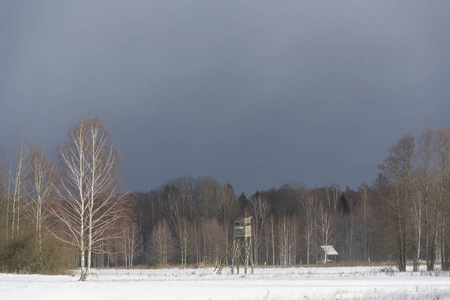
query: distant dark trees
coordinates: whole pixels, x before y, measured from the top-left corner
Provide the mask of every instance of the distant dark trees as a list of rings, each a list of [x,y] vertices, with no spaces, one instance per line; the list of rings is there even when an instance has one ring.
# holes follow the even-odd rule
[[[179,263],[183,265],[195,263],[213,264],[219,261],[225,253],[229,244],[232,233],[232,221],[240,215],[240,205],[230,184],[221,185],[211,178],[196,178],[184,176],[171,181],[159,188],[147,193],[133,193],[132,195],[136,201],[138,230],[143,247],[140,263],[146,264],[159,261],[155,258],[154,241],[152,235],[158,222],[166,222],[175,250],[173,254],[168,256],[168,263]]]
[[[221,260],[232,242],[232,220],[245,215],[253,217],[253,238],[254,260],[257,264],[282,265],[318,263],[322,254],[321,245],[330,244],[334,245],[345,260],[368,260],[371,254],[373,259],[386,259],[387,255],[383,252],[381,256],[377,257],[376,245],[373,241],[371,211],[372,194],[369,186],[364,185],[357,191],[348,190],[343,192],[336,186],[310,189],[300,186],[285,185],[278,189],[257,192],[248,199],[243,194],[237,199],[230,184],[222,185],[209,178],[180,177],[148,193],[132,193],[137,202],[137,224],[143,250],[138,262],[146,264],[153,262],[159,263],[161,257],[167,257],[168,261],[163,263],[183,264],[215,264]],[[170,255],[155,255],[155,249],[165,249],[159,246],[160,235],[155,235],[155,230],[161,232],[160,222],[166,222],[168,230],[163,231],[174,241],[169,243]]]

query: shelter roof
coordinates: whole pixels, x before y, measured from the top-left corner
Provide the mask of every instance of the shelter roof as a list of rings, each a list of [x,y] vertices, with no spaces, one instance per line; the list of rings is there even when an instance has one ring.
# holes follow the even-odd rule
[[[335,250],[333,246],[329,245],[324,245],[326,246],[321,246],[321,247],[325,252],[328,255],[338,255],[337,251]]]

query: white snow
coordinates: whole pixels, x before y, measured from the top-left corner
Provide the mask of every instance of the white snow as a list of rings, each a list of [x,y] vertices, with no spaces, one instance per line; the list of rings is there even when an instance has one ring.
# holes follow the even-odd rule
[[[197,269],[159,269],[155,270],[127,269],[94,269],[87,282],[78,282],[78,272],[71,276],[22,275],[0,274],[0,299],[84,299],[230,299],[254,300],[259,299],[436,299],[450,299],[450,281],[448,272],[397,272],[395,267],[388,266],[384,267],[359,267],[309,268],[305,267],[285,268],[256,268],[253,275],[237,274],[231,275],[229,269],[224,269],[222,275],[215,274],[213,268]]]

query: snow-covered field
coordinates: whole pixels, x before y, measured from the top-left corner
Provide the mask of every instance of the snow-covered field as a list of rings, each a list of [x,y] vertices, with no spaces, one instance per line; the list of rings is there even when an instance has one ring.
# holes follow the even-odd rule
[[[354,267],[310,268],[303,267],[289,268],[256,268],[253,275],[235,274],[231,275],[229,269],[224,269],[223,275],[215,275],[213,268],[197,269],[185,269],[131,270],[117,269],[93,270],[87,282],[79,282],[77,274],[69,276],[22,275],[0,274],[0,299],[84,299],[229,299],[241,299],[245,300],[262,299],[450,299],[450,280],[448,272],[429,273],[424,271],[414,273],[410,272],[402,273],[397,272],[395,267],[387,266],[385,267]]]

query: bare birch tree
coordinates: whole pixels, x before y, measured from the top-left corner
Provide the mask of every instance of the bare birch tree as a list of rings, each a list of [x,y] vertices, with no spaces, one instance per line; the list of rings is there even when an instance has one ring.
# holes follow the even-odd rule
[[[408,232],[408,222],[411,212],[412,181],[414,146],[414,138],[411,134],[407,134],[398,141],[389,151],[389,155],[379,167],[385,177],[389,180],[391,193],[388,195],[387,199],[390,206],[390,211],[393,215],[393,219],[395,223],[396,237],[396,245],[397,249],[399,270],[404,272],[406,268],[407,240]]]
[[[78,248],[80,252],[80,265],[81,269],[80,280],[85,281],[87,275],[85,266],[86,240],[86,225],[87,207],[88,201],[86,188],[88,181],[87,175],[89,166],[87,154],[87,143],[86,139],[88,132],[88,125],[86,119],[81,119],[68,135],[69,140],[64,147],[60,149],[60,157],[62,162],[63,174],[61,184],[61,189],[58,190],[58,194],[62,200],[57,203],[57,207],[52,212],[60,221],[67,232],[67,236],[54,236]]]
[[[306,257],[308,266],[310,263],[310,259],[311,253],[315,240],[316,233],[317,229],[317,221],[316,223],[317,216],[317,200],[312,196],[310,196],[305,200],[303,209],[301,214],[304,222],[304,245],[306,252]]]
[[[16,152],[16,169],[15,174],[11,177],[11,169],[9,173],[10,177],[9,178],[10,182],[8,186],[12,190],[8,192],[8,200],[12,202],[11,209],[12,214],[11,229],[11,239],[13,239],[19,235],[20,229],[21,213],[22,215],[21,209],[24,202],[25,194],[24,185],[27,169],[26,165],[27,161],[28,150],[25,146],[25,138],[26,137],[22,136],[21,144]]]
[[[11,202],[11,182],[10,177],[11,179],[12,165],[10,161],[9,165],[8,172],[4,181],[6,181],[3,193],[5,210],[4,208],[4,233],[3,237],[5,238],[5,241],[9,241],[10,231],[10,210]]]
[[[433,147],[434,133],[431,127],[425,127],[418,139],[418,172],[417,187],[419,195],[421,198],[423,203],[424,217],[425,252],[425,257],[428,272],[434,270],[435,255],[436,249],[436,234],[438,214],[436,203],[432,195],[433,191]]]
[[[267,222],[265,222],[263,230],[265,236],[266,248],[266,261],[268,261],[268,255],[270,251],[272,258],[271,260],[273,266],[276,264],[276,249],[277,243],[276,239],[277,237],[276,232],[275,219],[273,215],[271,215],[267,218]]]
[[[322,202],[321,203],[320,201],[318,210],[319,224],[319,228],[321,239],[321,243],[326,246],[327,245],[331,242],[331,238],[334,230],[333,225],[333,218],[331,212],[325,207],[324,206]]]
[[[166,220],[162,219],[156,224],[152,232],[150,244],[151,256],[154,260],[161,265],[167,265],[169,260],[172,258],[175,252],[175,242],[173,238],[168,224]]]
[[[370,243],[369,236],[369,225],[371,217],[371,210],[370,201],[371,195],[369,187],[364,183],[361,187],[359,193],[359,215],[361,219],[361,237],[363,249],[362,254],[364,260],[370,261],[370,254],[369,247]]]
[[[255,223],[253,230],[253,242],[254,260],[257,265],[259,262],[259,250],[262,237],[261,231],[268,216],[270,211],[270,206],[268,202],[265,197],[261,196],[259,192],[256,192],[256,194],[250,198],[250,214],[254,217]]]
[[[296,263],[297,251],[298,238],[297,229],[297,221],[296,216],[283,216],[278,223],[278,244],[279,256],[280,264],[284,266],[291,265]]]
[[[193,243],[192,239],[193,235],[193,230],[191,225],[187,218],[183,217],[179,219],[176,229],[176,233],[178,238],[178,244],[180,252],[181,262],[182,267],[187,265],[187,261],[191,254],[192,253]]]
[[[29,199],[27,206],[27,211],[29,212],[30,218],[35,227],[35,232],[37,236],[37,242],[40,251],[42,248],[42,228],[49,215],[48,208],[54,195],[58,179],[55,164],[48,161],[47,159],[45,150],[35,145],[31,150],[27,164],[30,170],[28,173],[27,182],[27,187]]]
[[[104,235],[106,231],[113,226],[119,215],[120,211],[119,203],[122,197],[119,192],[120,179],[118,173],[120,165],[120,156],[114,145],[110,134],[98,118],[91,116],[87,119],[82,118],[69,134],[69,140],[60,150],[60,155],[63,167],[64,174],[59,194],[62,200],[59,204],[55,214],[66,228],[68,237],[58,237],[64,241],[75,246],[80,250],[81,266],[81,273],[80,280],[85,281],[90,271],[92,252],[97,244],[114,237]],[[85,259],[87,253],[87,264]]]
[[[121,241],[121,245],[124,256],[124,262],[126,267],[132,267],[134,261],[140,254],[140,241],[138,231],[136,224],[128,220],[127,221],[126,228],[123,229],[121,234],[122,234],[120,241]]]

